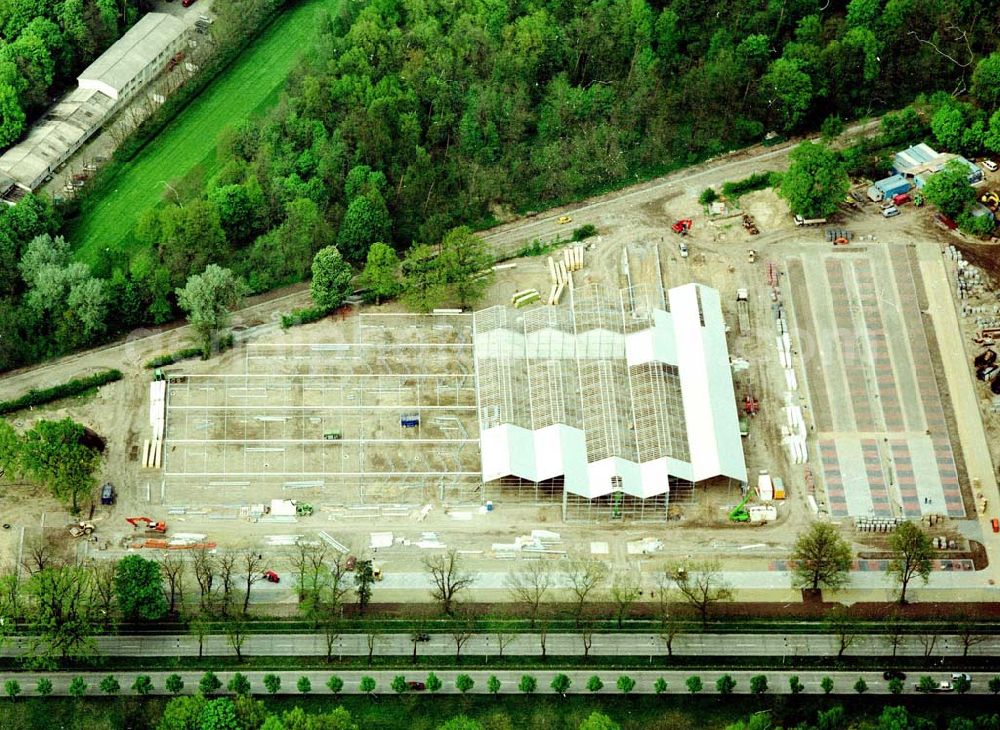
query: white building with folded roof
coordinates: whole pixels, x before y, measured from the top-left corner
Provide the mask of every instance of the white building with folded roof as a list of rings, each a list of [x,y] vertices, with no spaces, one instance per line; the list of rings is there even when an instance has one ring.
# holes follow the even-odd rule
[[[717,290],[696,283],[667,290],[636,287],[620,291],[594,285],[575,289],[568,307],[540,307],[527,311],[500,306],[476,312],[473,331],[484,483],[543,489],[562,499],[565,518],[594,517],[664,519],[670,500],[689,495],[694,484],[719,479],[745,483],[747,475],[720,300]]]

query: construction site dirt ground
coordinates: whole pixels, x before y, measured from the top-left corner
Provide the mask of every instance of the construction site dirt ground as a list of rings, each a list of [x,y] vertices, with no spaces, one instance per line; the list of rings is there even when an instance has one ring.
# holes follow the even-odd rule
[[[11,416],[20,430],[39,419],[70,416],[106,436],[108,443],[101,480],[117,485],[118,504],[93,508],[96,542],[73,541],[64,529],[71,516],[41,491],[8,483],[0,496],[1,521],[12,526],[0,534],[0,548],[12,562],[43,525],[72,549],[97,558],[115,558],[138,538],[123,518],[140,515],[169,522],[169,532],[202,535],[223,550],[250,546],[268,554],[276,571],[285,571],[284,544],[295,535],[318,541],[321,530],[357,555],[371,555],[386,574],[387,600],[426,600],[420,560],[435,549],[417,547],[418,542],[461,550],[471,571],[493,577],[519,564],[525,557],[500,560],[492,547],[539,529],[559,533],[547,558],[595,556],[615,569],[640,571],[647,586],[655,585],[655,572],[668,561],[718,558],[727,572],[775,572],[782,567],[798,534],[813,521],[802,465],[791,465],[781,441],[787,385],[775,348],[771,292],[765,273],[769,261],[779,270],[782,298],[792,301],[787,262],[813,258],[823,266],[832,257],[886,267],[912,244],[942,246],[955,240],[931,225],[929,211],[906,208],[898,218],[884,219],[872,203],[844,213],[834,224],[853,232],[854,240],[842,254],[825,241],[823,228],[796,228],[785,204],[771,190],[744,195],[740,208],[754,217],[761,235],[749,236],[738,217],[708,217],[696,199],[704,185],[682,183],[659,195],[644,195],[585,207],[568,226],[554,228],[565,238],[572,227],[593,223],[599,234],[586,241],[585,265],[575,281],[624,287],[623,250],[627,249],[634,279],[649,281],[657,267],[666,288],[696,280],[721,291],[731,357],[745,359],[750,367],[733,374],[738,403],[749,393],[761,403],[744,443],[749,474],[763,468],[784,479],[789,497],[777,505],[778,520],[765,526],[732,525],[726,515],[741,498],[738,487],[698,487],[695,503],[681,507],[681,519],[663,523],[566,523],[559,504],[526,503],[494,496],[494,509],[487,512],[474,490],[463,499],[441,499],[449,485],[408,482],[383,501],[375,468],[335,498],[316,491],[283,489],[289,477],[263,482],[262,488],[227,490],[223,482],[249,479],[198,476],[199,488],[176,486],[176,502],[163,483],[184,484],[184,468],[174,475],[142,468],[140,451],[149,434],[149,373],[140,364],[158,351],[132,353],[124,380],[102,388],[98,393]],[[283,332],[270,319],[239,333],[237,347],[206,362],[191,360],[167,368],[172,373],[233,379],[251,373],[290,380],[289,355],[309,346],[359,343],[358,314],[343,313]],[[550,287],[546,256],[512,259],[516,267],[501,269],[479,306],[508,303],[513,292],[535,287],[545,295]],[[406,445],[397,423],[381,422],[376,411],[343,411],[336,426],[343,434],[368,432],[372,438],[399,438],[399,453],[419,453],[419,445]],[[815,426],[815,367],[829,377],[843,377],[820,347],[815,362],[794,361],[800,384],[793,398],[804,407],[808,424]],[[239,507],[289,497],[312,502],[316,513],[287,522],[249,521]],[[860,556],[884,557],[886,536],[854,532],[852,519],[834,516]],[[398,374],[461,375],[464,368],[443,350]],[[975,519],[947,519],[939,533],[971,541],[987,539]],[[824,520],[827,506],[815,435],[809,434],[809,465],[817,475],[815,496]],[[682,256],[669,224],[681,217],[694,219],[687,258]],[[738,333],[735,291],[749,289],[751,332]],[[463,394],[454,404],[470,439],[477,437],[473,401]],[[279,585],[257,584],[258,601],[291,600],[286,581]],[[959,468],[964,508],[970,503],[961,444],[949,437]],[[770,592],[740,591],[744,600],[788,600],[798,594]],[[1000,428],[994,413],[986,421],[990,447],[998,449]],[[393,546],[372,549],[372,533],[393,533]],[[502,580],[480,586],[490,600],[502,600]],[[888,324],[901,302],[898,296],[877,310]],[[941,354],[930,346],[931,366],[941,389]],[[892,344],[892,363],[913,367],[913,357],[896,359],[907,347]],[[405,312],[398,303],[363,310],[380,315]],[[955,421],[946,392],[942,392],[944,415],[951,435]],[[168,415],[166,467],[176,464]],[[478,467],[465,449],[459,471]],[[924,288],[951,286],[945,274],[940,281],[922,281]],[[909,392],[899,392],[904,411],[913,407]],[[661,543],[630,548],[628,543],[649,538]],[[425,342],[433,342],[433,318],[428,317]],[[808,286],[809,301],[818,296],[818,279]],[[318,415],[313,430],[334,428]],[[355,371],[343,370],[311,374],[340,377]],[[750,247],[758,252],[755,264],[747,260]],[[186,424],[186,440],[199,424]],[[798,327],[792,327],[792,339],[799,347]],[[182,503],[184,514],[166,514]],[[268,346],[283,355],[268,359]],[[310,456],[299,460],[306,475]],[[962,550],[941,557],[968,557]],[[864,427],[848,428],[856,437]]]

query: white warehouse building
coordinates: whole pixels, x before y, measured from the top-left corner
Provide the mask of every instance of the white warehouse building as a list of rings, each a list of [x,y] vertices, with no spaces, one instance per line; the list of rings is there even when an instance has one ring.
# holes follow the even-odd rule
[[[666,519],[670,502],[689,499],[695,484],[716,480],[746,483],[747,475],[719,293],[698,283],[668,290],[635,287],[620,291],[594,285],[575,289],[569,307],[540,307],[525,311],[499,306],[476,312],[473,329],[483,477],[488,492],[492,484],[502,493],[514,489],[562,499],[564,518]]]
[[[130,98],[165,68],[171,58],[184,48],[185,24],[173,16],[160,13],[147,13],[78,77],[78,87],[65,95],[35,123],[24,140],[8,149],[0,158],[0,200],[12,204],[27,192],[33,192],[72,155]]]
[[[129,98],[162,70],[173,55],[183,48],[185,25],[179,18],[162,13],[147,13],[115,43],[77,77],[79,88],[99,91],[119,103]]]

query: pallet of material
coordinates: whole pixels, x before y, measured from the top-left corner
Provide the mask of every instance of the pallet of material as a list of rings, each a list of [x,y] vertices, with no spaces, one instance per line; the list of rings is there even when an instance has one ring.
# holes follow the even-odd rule
[[[520,308],[529,304],[536,302],[540,300],[540,293],[535,289],[529,289],[515,294],[512,298],[512,306],[515,308]]]

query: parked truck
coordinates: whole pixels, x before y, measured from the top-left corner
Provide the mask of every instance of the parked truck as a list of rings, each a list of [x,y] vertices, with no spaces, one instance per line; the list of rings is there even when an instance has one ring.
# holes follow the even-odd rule
[[[827,223],[827,218],[815,218],[807,219],[800,215],[794,215],[794,221],[796,226],[808,226],[821,225]]]

